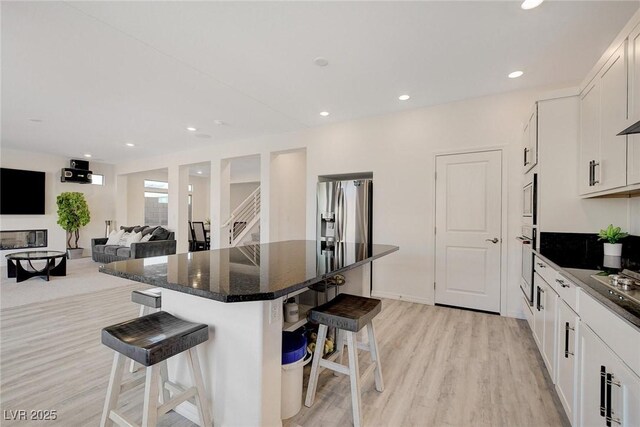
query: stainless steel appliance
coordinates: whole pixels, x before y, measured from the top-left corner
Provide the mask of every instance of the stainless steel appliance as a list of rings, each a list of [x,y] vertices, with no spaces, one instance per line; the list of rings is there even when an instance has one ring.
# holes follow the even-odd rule
[[[370,251],[372,240],[372,201],[373,181],[369,179],[352,179],[350,180],[319,182],[317,186],[317,236],[318,256],[327,258],[318,261],[318,269],[331,262],[331,257],[340,255],[340,243],[348,242],[353,243],[362,243],[362,251]]]
[[[534,300],[534,283],[533,279],[534,271],[534,258],[533,249],[535,245],[535,237],[536,231],[534,227],[524,225],[522,228],[522,235],[516,238],[521,242],[522,246],[521,286],[521,288],[530,306],[533,306]]]
[[[521,288],[530,306],[533,306],[534,298],[534,286],[533,281],[534,267],[533,260],[534,258],[533,251],[536,247],[537,221],[537,173],[525,174],[526,182],[523,188],[523,208],[522,233],[517,239],[522,243],[522,250]]]
[[[621,299],[627,298],[639,304],[640,304],[640,272],[636,272],[624,269],[621,273],[613,275],[592,275],[591,277],[610,288],[609,293]]]

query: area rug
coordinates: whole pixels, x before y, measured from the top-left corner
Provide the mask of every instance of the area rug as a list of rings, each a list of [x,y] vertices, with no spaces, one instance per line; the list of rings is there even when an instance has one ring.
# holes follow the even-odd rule
[[[6,266],[0,269],[0,309],[15,307],[33,303],[46,301],[113,288],[130,285],[135,282],[101,273],[97,270],[101,264],[95,262],[90,258],[67,260],[67,275],[63,277],[52,277],[47,281],[37,277],[18,283],[15,278],[7,278]],[[142,289],[147,285],[140,284]]]

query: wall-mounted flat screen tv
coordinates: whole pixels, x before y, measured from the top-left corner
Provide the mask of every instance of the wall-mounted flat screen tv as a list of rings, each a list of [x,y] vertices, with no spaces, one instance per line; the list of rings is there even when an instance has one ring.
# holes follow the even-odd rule
[[[45,172],[23,170],[4,168],[0,168],[0,215],[45,215]]]

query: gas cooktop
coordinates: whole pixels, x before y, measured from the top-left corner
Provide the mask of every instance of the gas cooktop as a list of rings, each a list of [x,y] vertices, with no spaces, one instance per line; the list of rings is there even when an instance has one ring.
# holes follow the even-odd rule
[[[635,272],[628,270],[623,270],[622,273],[606,275],[606,273],[591,275],[591,277],[608,287],[611,294],[621,296],[640,304],[640,273]]]

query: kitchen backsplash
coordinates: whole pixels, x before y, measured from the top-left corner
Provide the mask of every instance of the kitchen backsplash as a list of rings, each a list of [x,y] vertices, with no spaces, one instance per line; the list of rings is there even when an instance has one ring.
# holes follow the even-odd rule
[[[541,232],[540,235],[540,243],[539,250],[542,255],[548,258],[562,267],[572,268],[601,269],[603,264],[603,242],[598,240],[597,234]],[[640,236],[631,235],[621,240],[623,244],[622,255],[622,267],[640,272]]]

